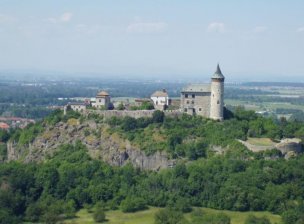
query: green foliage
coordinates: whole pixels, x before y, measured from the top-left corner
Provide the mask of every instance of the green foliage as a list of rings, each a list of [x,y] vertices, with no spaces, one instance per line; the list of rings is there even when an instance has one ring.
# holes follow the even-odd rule
[[[124,103],[120,103],[117,108],[117,110],[124,110],[125,108],[123,104]]]
[[[166,208],[166,209],[161,210],[156,213],[155,216],[155,224],[185,224],[186,222],[182,212],[170,208]]]
[[[4,161],[7,157],[7,145],[3,143],[0,143],[0,161]]]
[[[100,208],[98,208],[94,211],[93,216],[93,218],[95,222],[100,223],[105,222],[106,220],[106,216],[104,210]]]
[[[282,120],[277,122],[240,110],[235,118],[221,122],[217,122],[199,117],[186,115],[175,118],[163,117],[162,112],[155,112],[154,117],[135,119],[129,117],[123,118],[112,118],[106,121],[111,127],[112,133],[116,132],[151,153],[160,150],[167,150],[174,158],[186,157],[185,161],[181,159],[172,169],[162,170],[158,172],[143,171],[133,168],[130,164],[123,167],[112,167],[100,161],[92,159],[88,154],[85,146],[79,141],[72,145],[67,144],[59,147],[54,154],[42,163],[35,163],[23,164],[16,162],[0,164],[0,210],[4,220],[10,218],[18,220],[22,219],[32,222],[58,222],[63,217],[73,217],[79,208],[103,202],[102,210],[120,208],[125,212],[133,212],[144,209],[150,206],[169,207],[156,215],[158,224],[162,220],[166,223],[176,222],[175,217],[179,217],[178,222],[183,219],[182,213],[191,211],[193,206],[198,206],[237,211],[269,211],[282,214],[286,223],[301,223],[303,211],[302,204],[304,192],[304,154],[286,161],[280,158],[278,151],[273,150],[263,154],[254,154],[250,152],[240,143],[236,139],[246,139],[249,134],[268,136],[279,130],[280,136],[302,134],[302,124]],[[69,117],[77,118],[77,114],[71,114],[66,117],[55,111],[48,121],[35,124],[23,130],[17,130],[13,133],[11,138],[23,144],[29,144],[47,122],[63,121]],[[202,215],[193,219],[206,220],[211,223],[229,223],[227,218],[222,215],[211,217]],[[227,149],[223,155],[212,155],[210,151],[213,146],[221,146]],[[264,160],[270,157],[279,157],[275,160]],[[103,118],[91,116],[102,122]]]
[[[0,129],[0,142],[7,142],[9,140],[10,136],[9,132],[5,130]]]
[[[163,123],[164,121],[165,115],[163,111],[156,110],[155,112],[154,110],[152,117],[152,121],[155,123]]]
[[[10,212],[4,209],[0,209],[0,224],[16,224],[20,223],[20,221],[17,217],[13,216]]]
[[[245,224],[271,224],[270,220],[265,217],[258,218],[258,217],[251,215],[252,216],[247,216],[249,217],[245,220]]]
[[[284,223],[285,224],[291,224],[295,223],[296,224],[300,224],[304,223],[304,205],[303,200],[302,202],[298,204],[294,204],[294,202],[291,206],[290,205],[288,209],[284,211],[282,215]]]
[[[124,200],[122,201],[121,206],[121,210],[124,212],[134,212],[142,210],[145,210],[147,208],[146,203],[144,200],[144,199],[137,197],[130,197],[132,196],[128,197]]]
[[[153,110],[154,108],[154,107],[153,103],[149,102],[144,102],[139,106],[132,106],[131,105],[130,110]]]

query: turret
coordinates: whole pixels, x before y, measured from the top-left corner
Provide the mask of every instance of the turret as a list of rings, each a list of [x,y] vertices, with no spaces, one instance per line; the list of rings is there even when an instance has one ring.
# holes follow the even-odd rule
[[[218,63],[216,71],[211,78],[211,93],[210,112],[210,118],[216,120],[220,120],[221,122],[224,118],[223,112],[224,102],[224,82],[225,78],[222,73],[220,67]]]

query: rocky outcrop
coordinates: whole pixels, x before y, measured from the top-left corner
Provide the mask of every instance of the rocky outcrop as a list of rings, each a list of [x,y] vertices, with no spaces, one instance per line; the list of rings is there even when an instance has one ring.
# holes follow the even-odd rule
[[[287,139],[283,139],[278,143],[273,143],[272,145],[266,146],[260,146],[251,144],[248,142],[240,140],[238,141],[245,145],[248,149],[254,152],[266,151],[267,150],[276,149],[280,151],[285,157],[287,159],[293,156],[295,156],[302,152],[303,151],[303,147],[302,143],[300,139],[292,138],[285,138]]]
[[[27,147],[21,147],[11,142],[8,143],[8,160],[21,160],[28,163],[34,161],[39,162],[44,160],[46,156],[50,156],[63,144],[71,143],[72,144],[79,140],[86,146],[91,157],[103,160],[111,165],[122,166],[128,163],[132,163],[136,167],[143,169],[156,170],[169,167],[175,164],[173,160],[168,159],[166,153],[158,152],[152,155],[147,155],[137,147],[131,144],[128,140],[124,140],[116,134],[109,134],[108,126],[104,124],[98,124],[92,120],[88,120],[81,124],[77,122],[69,122],[65,123],[61,122],[51,127],[45,127],[45,131],[36,138],[32,144]]]

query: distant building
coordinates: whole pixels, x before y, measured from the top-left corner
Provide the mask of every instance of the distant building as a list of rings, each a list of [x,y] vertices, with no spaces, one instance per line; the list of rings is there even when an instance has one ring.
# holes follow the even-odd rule
[[[86,109],[86,104],[82,102],[71,102],[73,103],[68,103],[67,108],[65,109],[69,110],[70,109],[74,111],[80,112],[84,112]]]
[[[169,97],[167,92],[164,88],[163,90],[154,92],[151,96],[151,99],[153,102],[155,109],[162,110],[166,109],[169,104]]]
[[[194,84],[186,86],[181,92],[181,109],[182,111],[191,115],[195,115],[195,114],[210,118],[216,120],[223,120],[224,118],[223,112],[224,102],[224,82],[225,78],[222,73],[220,68],[218,64],[215,74],[211,78],[211,84]]]
[[[11,127],[6,123],[2,122],[1,122],[0,123],[0,129],[7,130]]]
[[[111,105],[111,101],[110,96],[106,91],[102,91],[98,93],[96,97],[95,107],[98,108],[100,108],[109,109]]]

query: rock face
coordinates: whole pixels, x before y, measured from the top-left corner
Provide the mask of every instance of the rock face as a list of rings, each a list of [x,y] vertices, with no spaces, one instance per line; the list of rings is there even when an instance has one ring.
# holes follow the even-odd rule
[[[21,160],[27,163],[32,161],[41,162],[46,156],[50,156],[63,144],[74,143],[79,140],[87,147],[89,155],[93,158],[100,159],[114,166],[122,166],[128,163],[132,163],[134,166],[142,169],[157,170],[170,167],[174,164],[174,161],[169,159],[165,153],[159,152],[152,155],[147,155],[137,147],[131,144],[128,140],[124,140],[116,134],[110,134],[107,130],[109,127],[103,124],[97,124],[94,120],[89,120],[81,124],[70,124],[61,122],[52,127],[46,127],[44,132],[37,137],[32,144],[26,147],[15,144],[11,142],[8,143],[8,160]]]
[[[303,151],[303,147],[302,143],[300,139],[292,138],[288,138],[290,139],[282,139],[279,143],[271,145],[272,146],[259,146],[251,144],[248,142],[247,142],[240,140],[239,141],[243,144],[250,150],[254,152],[264,151],[267,150],[276,149],[280,151],[285,157],[287,159],[293,156],[295,156],[302,152]]]

